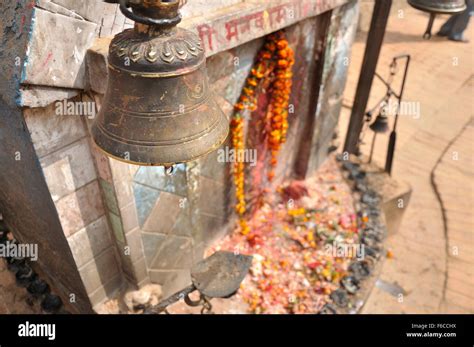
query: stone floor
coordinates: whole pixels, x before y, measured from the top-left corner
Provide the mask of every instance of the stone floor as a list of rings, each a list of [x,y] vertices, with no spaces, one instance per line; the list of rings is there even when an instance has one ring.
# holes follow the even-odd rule
[[[474,287],[474,266],[472,198],[472,180],[474,175],[473,164],[474,132],[474,124],[472,120],[462,130],[444,154],[434,172],[434,181],[441,196],[447,222],[447,248],[450,255],[447,259],[447,274],[441,311],[465,313],[474,313],[474,295],[471,291]],[[465,165],[467,160],[470,165]]]
[[[393,170],[393,177],[407,182],[412,186],[413,194],[398,233],[389,238],[388,242],[393,258],[386,261],[378,284],[373,291],[362,312],[370,313],[474,313],[474,247],[473,194],[472,190],[474,169],[473,156],[473,108],[472,104],[474,61],[474,44],[456,43],[434,36],[429,42],[421,38],[428,20],[427,15],[409,8],[390,17],[387,31],[377,71],[386,77],[388,73],[388,66],[393,56],[407,52],[412,58],[405,94],[405,101],[418,102],[421,108],[419,116],[402,116],[399,121],[397,145]],[[340,123],[340,137],[344,139],[364,51],[366,34],[361,32],[353,48],[348,82],[345,92],[344,107]],[[374,157],[375,162],[383,166],[388,142],[388,136],[378,136]],[[385,87],[377,81],[373,85],[369,108],[385,94]],[[365,155],[369,152],[371,134],[367,134],[362,150]],[[472,22],[466,33],[466,37],[474,40]],[[443,23],[446,17],[440,17],[435,22],[435,31]],[[394,291],[389,288],[400,288]]]

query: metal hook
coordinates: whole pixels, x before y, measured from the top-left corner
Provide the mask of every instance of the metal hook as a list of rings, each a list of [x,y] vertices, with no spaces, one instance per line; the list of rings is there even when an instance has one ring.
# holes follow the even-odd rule
[[[136,22],[147,25],[151,26],[164,27],[169,27],[174,26],[181,22],[181,16],[178,11],[177,17],[169,18],[162,18],[156,19],[147,17],[143,17],[127,9],[130,5],[128,0],[119,0],[119,6],[120,10],[124,16]]]
[[[184,298],[185,303],[189,306],[192,307],[202,306],[201,313],[202,314],[207,314],[211,313],[212,309],[212,305],[208,297],[201,293],[198,300],[193,300],[189,297],[188,293]]]
[[[203,301],[203,306],[201,310],[201,314],[208,314],[212,313],[212,305],[210,301],[207,297],[203,295],[202,297]]]
[[[189,294],[187,294],[184,298],[185,303],[189,306],[194,307],[198,306],[203,305],[203,297],[201,293],[200,296],[198,300],[192,300],[189,296]]]

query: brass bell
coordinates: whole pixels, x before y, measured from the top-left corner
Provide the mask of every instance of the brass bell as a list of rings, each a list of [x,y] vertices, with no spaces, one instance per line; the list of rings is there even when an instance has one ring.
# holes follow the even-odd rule
[[[436,14],[454,14],[462,12],[466,9],[466,5],[465,0],[408,0],[409,4],[416,9],[426,12],[430,13],[430,17],[427,29],[422,38],[428,39],[433,35],[431,34],[432,28]]]
[[[370,125],[370,128],[373,132],[378,133],[385,133],[389,131],[388,117],[387,116],[384,112],[381,112],[376,118],[374,122]]]
[[[209,88],[204,51],[198,36],[187,30],[176,27],[180,20],[179,0],[120,0],[120,9],[125,16],[135,21],[135,28],[123,31],[115,36],[110,44],[108,60],[108,84],[102,107],[92,128],[92,135],[96,144],[109,155],[117,159],[133,164],[171,166],[175,164],[194,160],[218,148],[226,139],[229,129],[228,120],[217,104]],[[131,6],[133,12],[127,8]]]

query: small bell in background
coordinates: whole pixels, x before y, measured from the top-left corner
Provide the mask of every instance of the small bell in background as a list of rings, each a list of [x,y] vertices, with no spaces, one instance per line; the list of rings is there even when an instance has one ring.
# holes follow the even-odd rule
[[[373,132],[378,133],[385,133],[389,131],[388,116],[384,113],[386,112],[381,112],[376,118],[374,122],[369,127]]]
[[[437,14],[454,14],[462,12],[466,9],[466,5],[465,0],[408,0],[409,4],[416,9],[429,13],[430,17],[427,29],[423,36],[424,39],[430,39],[432,35],[432,27],[434,23],[434,20]]]
[[[179,12],[180,0],[120,0],[111,2],[120,3],[120,9],[124,15],[135,22],[135,26],[116,35],[110,45],[108,59],[108,85],[100,111],[92,128],[92,136],[97,146],[111,157],[132,164],[171,167],[175,164],[194,160],[211,152],[221,146],[228,134],[229,128],[228,120],[215,101],[209,86],[206,68],[206,58],[199,37],[192,32],[175,26],[182,20]]]

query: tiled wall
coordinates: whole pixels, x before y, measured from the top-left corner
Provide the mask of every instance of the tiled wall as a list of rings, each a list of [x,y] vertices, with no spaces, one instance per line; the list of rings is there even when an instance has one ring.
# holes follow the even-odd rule
[[[138,225],[138,216],[133,195],[132,182],[132,176],[137,167],[133,166],[114,160],[110,159],[92,145],[96,164],[106,212],[115,242],[120,260],[121,267],[128,284],[139,286],[148,283],[148,278],[140,232]]]
[[[24,116],[48,186],[59,216],[63,229],[68,241],[85,287],[93,304],[97,304],[120,287],[122,277],[116,249],[113,241],[101,195],[100,180],[97,175],[90,147],[90,140],[84,119],[79,116],[64,116],[56,115],[55,104],[42,108],[24,109]]]

